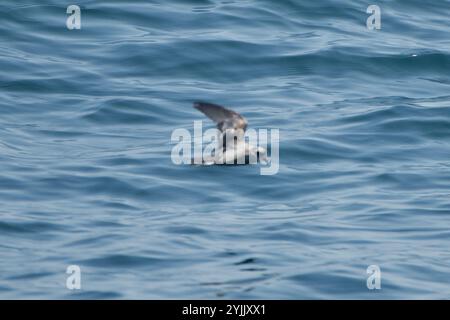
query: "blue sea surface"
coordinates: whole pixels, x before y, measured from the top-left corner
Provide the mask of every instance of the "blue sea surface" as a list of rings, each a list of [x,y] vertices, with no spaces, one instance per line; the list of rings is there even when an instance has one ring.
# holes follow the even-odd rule
[[[0,10],[0,299],[381,299],[450,299],[450,1],[370,1],[242,0],[108,1],[2,0]],[[196,99],[224,105],[246,116],[250,128],[280,129],[280,168],[276,175],[261,175],[259,166],[203,166],[175,165],[171,159],[173,129],[183,128],[192,131],[194,120],[204,120],[205,129],[215,125],[191,106]],[[368,30],[366,8],[373,3],[381,7],[381,30]],[[81,7],[81,29],[68,30],[66,9],[71,3]],[[376,264],[381,270],[381,289],[367,289],[367,267]],[[70,264],[81,268],[81,290],[69,290],[66,286]]]

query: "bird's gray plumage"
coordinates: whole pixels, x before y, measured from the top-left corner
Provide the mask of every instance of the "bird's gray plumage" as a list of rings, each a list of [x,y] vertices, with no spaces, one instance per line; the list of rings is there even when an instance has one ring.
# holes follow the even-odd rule
[[[195,102],[194,107],[203,113],[217,124],[217,127],[220,131],[219,141],[222,140],[222,149],[219,157],[221,161],[217,161],[217,156],[214,163],[226,161],[227,165],[230,159],[234,162],[239,158],[245,157],[244,163],[249,163],[248,159],[250,155],[253,156],[260,160],[260,157],[266,161],[265,153],[266,151],[264,148],[252,146],[245,141],[244,137],[244,133],[247,127],[247,121],[243,116],[236,112],[215,104],[204,102]],[[212,162],[210,158],[207,162]]]
[[[244,133],[247,127],[247,120],[242,116],[236,112],[228,109],[222,106],[210,103],[204,102],[195,102],[194,107],[203,113],[207,116],[217,124],[217,128],[220,130],[221,134],[219,138],[222,142],[223,151],[230,147],[230,143],[232,142],[233,144],[244,137]],[[235,148],[232,144],[231,147]]]
[[[236,112],[215,104],[204,102],[195,102],[194,107],[203,113],[207,116],[217,124],[217,128],[222,132],[224,132],[229,129],[233,129],[236,130],[241,129],[245,131],[247,127],[247,120],[242,116]]]

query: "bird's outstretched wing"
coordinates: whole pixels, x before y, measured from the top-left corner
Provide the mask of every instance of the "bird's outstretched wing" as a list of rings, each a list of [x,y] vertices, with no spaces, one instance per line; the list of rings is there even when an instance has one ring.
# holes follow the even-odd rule
[[[241,129],[245,131],[247,127],[247,120],[242,116],[236,112],[225,108],[221,106],[209,103],[203,102],[195,102],[194,107],[203,113],[212,120],[217,123],[218,129],[223,132],[228,129]]]

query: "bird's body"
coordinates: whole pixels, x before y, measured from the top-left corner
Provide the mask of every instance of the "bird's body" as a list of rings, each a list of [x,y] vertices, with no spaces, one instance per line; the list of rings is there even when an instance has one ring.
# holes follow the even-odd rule
[[[195,102],[194,107],[203,113],[215,122],[220,133],[218,138],[219,144],[217,147],[215,155],[203,160],[203,164],[211,165],[214,164],[250,164],[267,161],[265,148],[255,146],[248,143],[245,139],[245,131],[247,127],[247,120],[239,114],[233,111],[218,105],[204,102]]]

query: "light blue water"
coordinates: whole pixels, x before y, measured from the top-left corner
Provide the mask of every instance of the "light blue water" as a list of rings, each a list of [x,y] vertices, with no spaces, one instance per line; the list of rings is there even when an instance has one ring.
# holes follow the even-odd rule
[[[376,1],[382,11],[382,30],[369,31],[366,27],[368,1],[180,1],[32,1],[3,0],[0,9],[0,298],[78,299],[95,298],[251,298],[262,299],[381,298],[448,298],[450,294],[450,1]],[[280,128],[280,172],[274,176],[261,176],[257,166],[209,167],[176,166],[170,161],[172,131],[177,128],[193,129],[193,121],[206,119],[191,106],[196,99],[223,104],[243,113],[252,128]],[[82,270],[82,290],[73,292],[66,288],[66,267],[75,263]],[[82,30],[66,29],[66,6],[78,3],[82,12]],[[381,291],[366,289],[366,268],[374,264],[382,268]]]

